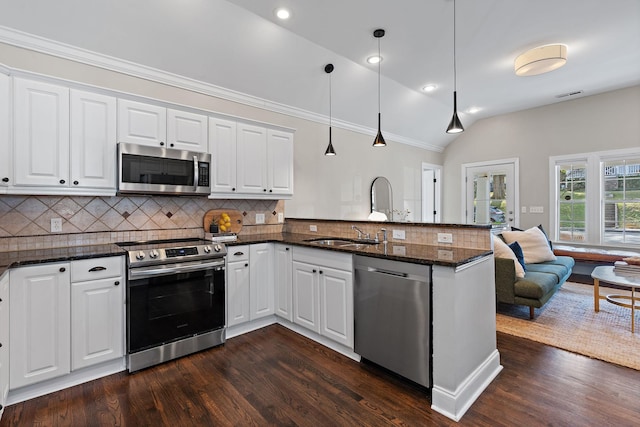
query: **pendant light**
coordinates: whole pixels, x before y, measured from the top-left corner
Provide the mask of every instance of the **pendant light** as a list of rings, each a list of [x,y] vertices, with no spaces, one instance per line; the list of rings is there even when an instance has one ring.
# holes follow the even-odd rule
[[[331,110],[332,106],[331,97],[331,74],[334,69],[333,64],[327,64],[323,70],[329,75],[329,143],[327,148],[325,152],[325,156],[335,156],[336,154],[332,144],[332,117]]]
[[[380,53],[380,40],[385,34],[385,30],[381,29],[376,29],[373,34],[378,40],[378,130],[377,134],[373,143],[373,147],[382,147],[387,145],[382,135],[381,130],[380,93],[380,64],[382,60]]]
[[[454,59],[453,63],[454,77],[454,91],[453,93],[454,109],[452,118],[447,128],[446,133],[459,133],[464,131],[464,127],[458,117],[457,110],[457,90],[456,83],[457,85],[456,64],[456,25],[455,0],[453,0],[453,6],[454,10],[453,17],[453,55]]]

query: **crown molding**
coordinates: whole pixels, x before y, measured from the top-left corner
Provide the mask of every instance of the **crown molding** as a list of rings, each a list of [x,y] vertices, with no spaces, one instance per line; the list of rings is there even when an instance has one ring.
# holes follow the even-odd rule
[[[0,42],[38,52],[142,79],[214,97],[269,111],[323,124],[328,122],[327,116],[250,95],[161,70],[107,55],[102,54],[0,25]],[[443,152],[443,147],[435,146],[419,140],[385,132],[387,139],[411,146],[436,152]],[[377,129],[367,127],[344,121],[333,119],[332,126],[359,133],[375,136]]]

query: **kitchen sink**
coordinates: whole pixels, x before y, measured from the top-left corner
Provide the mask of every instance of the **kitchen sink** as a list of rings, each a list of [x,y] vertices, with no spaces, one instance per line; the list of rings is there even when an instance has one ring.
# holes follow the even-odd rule
[[[339,238],[316,238],[312,239],[304,240],[307,242],[323,246],[349,247],[354,248],[359,248],[367,245],[378,244],[373,240],[355,239]]]

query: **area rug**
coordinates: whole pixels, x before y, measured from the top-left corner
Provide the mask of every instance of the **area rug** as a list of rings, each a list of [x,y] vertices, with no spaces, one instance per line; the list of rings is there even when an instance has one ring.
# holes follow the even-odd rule
[[[562,287],[542,309],[536,309],[535,319],[529,320],[529,307],[498,304],[497,331],[524,338],[598,359],[635,369],[640,371],[640,310],[636,310],[636,332],[631,334],[631,313],[629,309],[612,304],[604,300],[600,300],[600,312],[594,312],[593,287],[589,285],[567,282]],[[624,291],[605,288],[600,286],[601,295],[626,293]]]

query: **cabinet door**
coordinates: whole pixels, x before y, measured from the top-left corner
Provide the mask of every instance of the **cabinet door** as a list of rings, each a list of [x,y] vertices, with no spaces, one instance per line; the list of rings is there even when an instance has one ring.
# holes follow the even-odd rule
[[[12,178],[11,168],[12,166],[11,161],[12,157],[10,129],[10,77],[0,73],[0,153],[3,153],[0,156],[0,192],[4,190],[1,189],[11,184]]]
[[[116,277],[84,282],[72,283],[71,291],[71,369],[75,370],[120,357],[124,354],[124,290],[125,285],[122,277]]]
[[[116,169],[116,98],[104,95],[76,90],[70,90],[71,120],[70,148],[71,156],[71,187],[111,188],[115,191],[116,185],[115,175]]]
[[[207,152],[208,146],[207,117],[203,115],[172,109],[167,109],[167,141],[168,147],[178,149],[197,152]]]
[[[69,89],[56,85],[19,78],[14,78],[14,138],[15,162],[14,169],[16,185],[39,186],[63,186],[68,187],[69,175]]]
[[[321,312],[320,317],[321,321],[320,334],[352,349],[353,349],[353,283],[352,272],[323,267],[319,267],[319,278],[320,300]]]
[[[236,192],[236,122],[215,118],[209,118],[209,151],[212,156],[211,181],[211,189],[212,193],[231,193]]]
[[[157,147],[160,146],[165,146],[166,138],[166,109],[162,107],[128,100],[118,99],[118,117],[117,121],[118,133],[118,142],[126,142]]]
[[[19,268],[10,270],[11,289],[10,294],[10,388],[14,389],[70,373],[70,276],[68,263],[58,263]]]
[[[293,286],[293,322],[313,331],[320,333],[318,294],[317,275],[317,267],[304,263],[293,261],[293,276],[292,280]]]
[[[266,130],[265,128],[239,123],[237,127],[237,191],[243,193],[264,194],[267,192],[267,147]]]
[[[244,323],[250,320],[250,291],[249,287],[250,275],[249,262],[248,261],[229,262],[226,269],[227,287],[227,325],[228,327]]]
[[[293,321],[292,304],[292,252],[289,245],[276,244],[274,251],[275,262],[274,263],[275,268],[274,273],[275,299],[275,314],[290,321]]]
[[[9,305],[9,274],[0,275],[0,362],[0,418],[3,412],[9,388]]]
[[[288,132],[268,130],[267,134],[268,144],[268,164],[269,168],[268,181],[268,193],[276,195],[285,195],[289,196],[293,195],[293,166],[294,162],[293,155],[293,134]]]
[[[273,245],[269,243],[263,243],[250,245],[250,319],[252,320],[274,314],[275,310],[275,295],[273,268]]]

